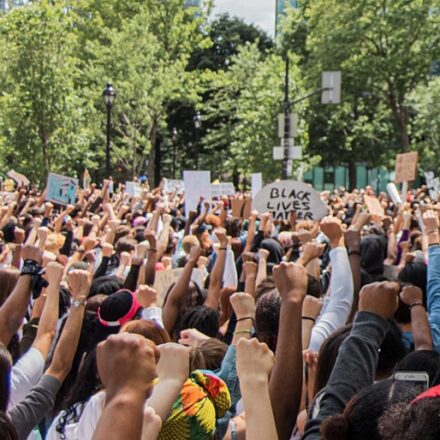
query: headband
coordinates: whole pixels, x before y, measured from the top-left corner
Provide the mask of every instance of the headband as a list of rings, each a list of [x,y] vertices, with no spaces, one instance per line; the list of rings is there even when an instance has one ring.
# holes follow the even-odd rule
[[[115,321],[108,321],[104,320],[101,316],[101,305],[98,309],[98,316],[99,322],[103,325],[107,327],[114,327],[121,326],[132,319],[135,315],[139,308],[142,308],[138,301],[135,293],[130,291],[132,298],[132,305],[128,312],[124,316],[119,319]],[[122,291],[127,291],[126,289],[122,289]],[[121,292],[121,290],[117,292],[115,293]]]

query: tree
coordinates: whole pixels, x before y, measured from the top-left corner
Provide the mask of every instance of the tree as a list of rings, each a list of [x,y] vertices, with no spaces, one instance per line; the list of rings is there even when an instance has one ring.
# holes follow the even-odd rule
[[[36,180],[44,180],[49,171],[62,171],[66,173],[74,173],[82,164],[89,167],[92,163],[92,158],[88,151],[90,136],[86,123],[89,114],[92,109],[89,102],[76,92],[74,86],[75,80],[80,73],[78,69],[78,61],[75,56],[76,36],[69,30],[73,18],[65,3],[42,0],[22,8],[17,8],[0,17],[0,63],[3,67],[0,73],[1,100],[0,105],[1,156],[5,165],[16,168]]]

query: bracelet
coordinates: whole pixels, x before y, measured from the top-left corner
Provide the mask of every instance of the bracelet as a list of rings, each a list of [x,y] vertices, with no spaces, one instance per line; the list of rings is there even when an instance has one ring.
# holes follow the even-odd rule
[[[419,306],[425,307],[423,306],[425,305],[421,302],[417,302],[408,306],[410,310],[414,307]]]
[[[432,230],[428,232],[427,231],[427,235],[434,234],[432,233],[437,233],[440,231],[436,230]]]
[[[253,324],[254,328],[255,326],[255,319],[253,317],[249,316],[248,317],[244,317],[236,320],[237,323],[245,320],[251,320]]]
[[[360,251],[354,250],[348,252],[348,256],[354,255],[361,256],[361,255]]]
[[[157,250],[153,248],[151,248],[150,247],[149,252],[153,252],[153,253],[157,252]]]
[[[316,319],[311,317],[305,316],[303,316],[302,319],[304,320],[308,320],[313,322],[314,324],[316,321]]]
[[[234,335],[243,334],[248,334],[252,335],[252,330],[248,329],[250,330],[242,330],[234,331],[233,335],[236,336]]]
[[[227,247],[219,247],[219,250],[227,250]]]

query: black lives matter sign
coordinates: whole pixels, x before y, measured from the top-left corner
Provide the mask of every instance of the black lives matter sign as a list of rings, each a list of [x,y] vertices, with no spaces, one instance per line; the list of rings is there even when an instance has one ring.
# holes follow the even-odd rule
[[[312,186],[302,182],[290,181],[275,182],[262,188],[257,194],[253,202],[253,209],[255,209],[261,214],[265,212],[271,212],[275,220],[288,220],[292,212],[296,212],[299,220],[319,220],[326,216],[328,212],[326,205],[322,201],[318,192],[315,191]]]

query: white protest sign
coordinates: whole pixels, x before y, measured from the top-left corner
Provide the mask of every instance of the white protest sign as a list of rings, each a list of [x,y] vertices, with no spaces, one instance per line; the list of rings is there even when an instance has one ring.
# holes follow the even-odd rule
[[[16,181],[19,186],[28,186],[30,182],[28,178],[24,175],[19,173],[12,169],[7,174],[7,176]]]
[[[158,293],[158,305],[162,306],[163,302],[168,291],[171,285],[177,281],[181,275],[184,269],[182,268],[176,268],[167,270],[157,271],[155,277],[154,288]],[[201,288],[203,288],[203,271],[200,269],[193,269],[191,280],[195,283]]]
[[[184,182],[181,180],[172,179],[168,179],[164,178],[163,181],[163,189],[165,193],[172,193],[177,191],[178,195],[179,194],[183,193],[185,188],[184,186]]]
[[[388,183],[387,186],[387,191],[390,196],[391,199],[395,205],[402,205],[402,199],[400,196],[395,184],[393,183]]]
[[[201,196],[208,200],[211,198],[211,178],[210,171],[184,171],[185,201],[185,212],[187,216],[191,210],[196,210]]]
[[[271,212],[275,220],[289,220],[291,212],[296,211],[298,220],[320,220],[328,214],[328,208],[321,199],[319,194],[308,184],[301,182],[286,180],[273,183],[262,188],[255,197],[253,204],[253,209],[255,209],[261,214],[267,212]]]
[[[251,196],[253,200],[255,198],[257,193],[261,190],[263,181],[262,180],[262,173],[253,173],[251,176]]]
[[[129,195],[133,197],[140,197],[142,194],[142,188],[139,183],[132,181],[127,181],[125,185],[125,192]]]
[[[211,198],[224,196],[235,195],[235,189],[233,183],[229,182],[222,182],[218,183],[211,183]]]
[[[429,192],[430,198],[434,201],[438,201],[440,189],[440,179],[434,177],[434,173],[432,172],[426,172],[425,174],[426,182]]]
[[[47,191],[46,200],[50,202],[56,203],[62,205],[74,204],[76,200],[76,196],[78,184],[78,179],[53,173],[49,173],[47,185]]]

